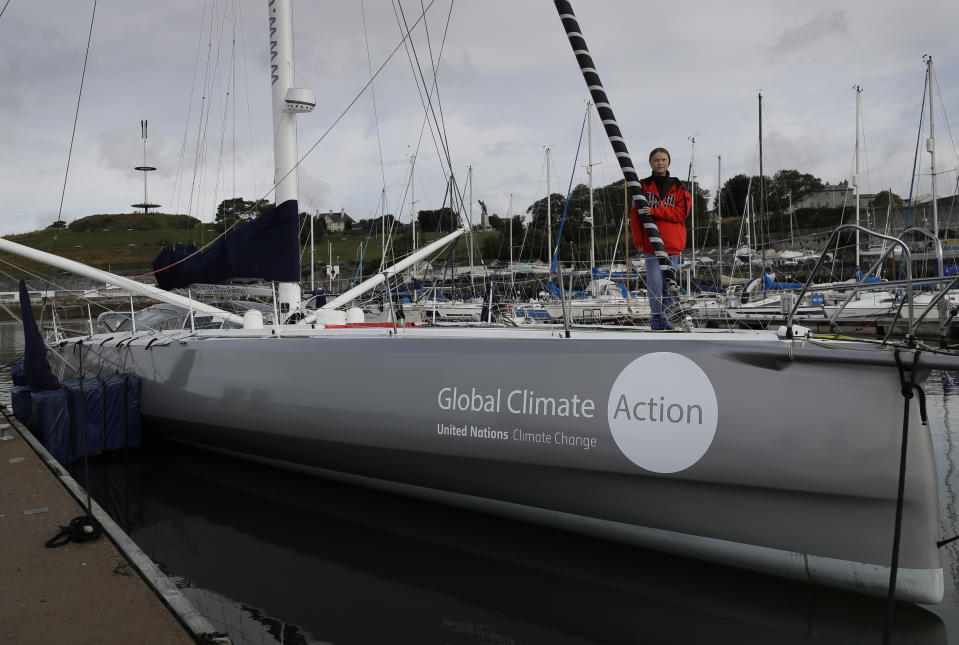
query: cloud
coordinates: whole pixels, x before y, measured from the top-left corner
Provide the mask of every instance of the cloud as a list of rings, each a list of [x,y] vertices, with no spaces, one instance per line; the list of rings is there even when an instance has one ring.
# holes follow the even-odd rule
[[[849,22],[845,11],[839,10],[835,10],[827,12],[819,11],[804,22],[798,25],[785,30],[773,44],[770,48],[770,52],[776,54],[786,54],[802,52],[810,48],[819,41],[846,34],[849,28]]]

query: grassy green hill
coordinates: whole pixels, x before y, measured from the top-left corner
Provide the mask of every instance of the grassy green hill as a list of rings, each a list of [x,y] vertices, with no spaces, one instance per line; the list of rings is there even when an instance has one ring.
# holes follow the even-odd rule
[[[122,273],[151,268],[153,259],[163,245],[181,242],[200,243],[202,239],[210,240],[214,235],[211,224],[202,230],[199,220],[185,215],[149,214],[132,214],[104,215],[100,214],[77,219],[66,228],[50,228],[23,234],[4,236],[11,241],[97,267]],[[50,271],[42,265],[5,254],[0,254],[0,259],[30,270]]]
[[[218,234],[211,223],[202,224],[195,218],[184,215],[154,214],[97,214],[75,220],[66,228],[50,228],[23,234],[4,236],[12,241],[96,267],[123,274],[151,271],[153,260],[163,246],[178,243],[192,243],[198,246],[211,241]],[[333,262],[342,265],[356,265],[365,244],[364,274],[378,266],[381,258],[381,239],[375,236],[366,243],[368,233],[359,230],[339,234],[331,233],[318,240],[315,247],[316,265],[326,265],[332,255]],[[11,264],[1,264],[6,273],[17,274],[11,265],[33,272],[50,273],[50,267],[0,252],[0,259]],[[398,233],[394,242],[396,251],[402,254],[412,246],[410,231]],[[460,237],[455,251],[458,265],[467,263],[467,241]],[[486,238],[499,236],[498,231],[475,234],[476,254]],[[419,246],[425,245],[438,237],[432,233],[420,234]],[[309,262],[309,247],[303,253],[304,264]]]

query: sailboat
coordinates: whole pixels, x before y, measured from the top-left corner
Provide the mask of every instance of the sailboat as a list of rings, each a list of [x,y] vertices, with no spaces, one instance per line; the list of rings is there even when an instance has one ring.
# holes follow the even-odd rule
[[[631,329],[553,328],[357,327],[340,308],[357,297],[359,285],[295,324],[265,324],[261,315],[212,312],[237,323],[237,329],[134,330],[69,338],[52,348],[69,368],[85,375],[126,371],[140,376],[142,421],[154,432],[211,450],[342,481],[794,579],[919,603],[937,603],[943,596],[943,570],[939,552],[937,482],[930,432],[902,394],[934,369],[959,369],[957,357],[918,344],[912,337],[898,346],[843,340],[812,340],[799,326],[776,331],[714,330],[663,333]],[[310,98],[292,87],[291,0],[269,0],[275,142],[276,204],[296,212],[294,115],[308,106]],[[636,178],[628,152],[569,2],[555,0],[562,23],[630,187]],[[281,285],[277,319],[288,315],[298,302],[295,284]],[[0,250],[28,254],[22,247],[2,239]]]

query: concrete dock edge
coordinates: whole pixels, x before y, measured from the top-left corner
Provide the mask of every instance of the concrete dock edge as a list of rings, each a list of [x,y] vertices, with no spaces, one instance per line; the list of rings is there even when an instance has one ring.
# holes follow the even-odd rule
[[[91,514],[101,524],[104,532],[156,595],[197,643],[231,643],[229,636],[218,633],[208,619],[199,613],[175,585],[104,510],[96,501],[91,499]],[[61,464],[50,454],[29,430],[4,406],[0,404],[0,423],[6,422],[15,429],[51,472],[82,508],[86,507],[86,492]]]

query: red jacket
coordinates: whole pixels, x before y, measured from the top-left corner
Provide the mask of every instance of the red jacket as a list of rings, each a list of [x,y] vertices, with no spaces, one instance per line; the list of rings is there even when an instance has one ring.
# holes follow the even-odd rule
[[[641,180],[642,187],[649,203],[651,214],[660,231],[667,253],[673,255],[681,253],[685,248],[687,239],[685,221],[690,212],[691,196],[682,181],[674,177],[668,177],[669,183],[665,195],[660,195],[653,177],[651,176]],[[640,219],[637,209],[634,205],[630,213],[630,222],[632,227],[634,247],[646,253],[653,253],[654,251]]]

